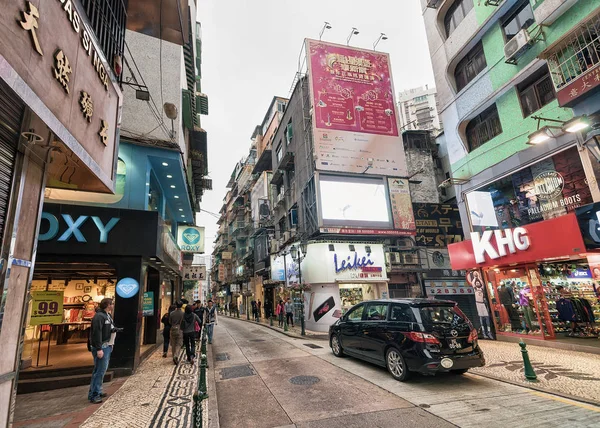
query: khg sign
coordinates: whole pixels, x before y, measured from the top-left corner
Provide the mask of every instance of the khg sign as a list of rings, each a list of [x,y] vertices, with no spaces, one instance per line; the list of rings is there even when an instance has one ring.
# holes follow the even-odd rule
[[[498,259],[509,254],[515,254],[518,250],[522,251],[527,250],[530,246],[530,241],[525,228],[519,227],[518,228],[501,230],[487,230],[481,234],[478,232],[471,232],[471,240],[476,263],[484,263],[486,254],[491,259]],[[495,244],[491,242],[492,235],[495,239]]]

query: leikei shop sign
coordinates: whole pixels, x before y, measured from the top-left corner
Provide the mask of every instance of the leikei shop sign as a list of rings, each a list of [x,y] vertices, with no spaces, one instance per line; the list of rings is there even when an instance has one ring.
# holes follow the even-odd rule
[[[493,230],[488,230],[481,233],[475,232],[471,233],[471,240],[453,244],[448,246],[452,269],[457,270],[506,265],[533,263],[547,259],[574,256],[586,251],[576,217],[573,212],[564,216],[511,229]],[[561,239],[556,239],[556,231],[561,231]]]

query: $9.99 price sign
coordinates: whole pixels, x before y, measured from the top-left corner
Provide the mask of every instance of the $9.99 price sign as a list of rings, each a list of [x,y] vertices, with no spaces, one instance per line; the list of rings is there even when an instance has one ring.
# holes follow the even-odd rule
[[[37,291],[32,293],[32,304],[30,325],[60,324],[63,319],[63,292],[55,291]]]

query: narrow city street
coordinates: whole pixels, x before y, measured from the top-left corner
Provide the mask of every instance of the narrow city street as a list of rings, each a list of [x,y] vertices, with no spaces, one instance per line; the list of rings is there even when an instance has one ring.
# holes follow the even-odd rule
[[[244,427],[312,427],[343,426],[348,427],[419,426],[503,427],[510,426],[545,427],[600,427],[600,408],[594,406],[471,374],[462,376],[444,375],[433,377],[416,376],[408,382],[400,383],[391,378],[386,370],[351,358],[335,358],[325,340],[307,340],[291,337],[264,327],[241,320],[221,317],[215,329],[215,337],[212,347],[218,406],[218,417],[221,428]]]

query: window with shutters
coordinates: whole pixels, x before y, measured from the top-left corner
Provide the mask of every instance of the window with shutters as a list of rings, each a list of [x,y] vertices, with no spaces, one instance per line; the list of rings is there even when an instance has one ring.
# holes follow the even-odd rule
[[[471,120],[466,127],[466,133],[469,150],[470,152],[481,146],[503,132],[496,105],[494,104]]]
[[[474,7],[473,0],[456,0],[450,7],[446,13],[444,20],[445,31],[447,38],[453,32],[467,15]]]
[[[523,112],[523,116],[526,117],[553,101],[556,97],[550,74],[546,65],[539,70],[522,83],[517,86],[520,101]]]
[[[460,91],[482,71],[487,67],[487,66],[482,43],[481,41],[458,63],[454,74],[456,82],[457,91]]]
[[[532,25],[535,21],[532,7],[529,0],[521,0],[512,11],[509,12],[502,20],[502,27],[507,42],[513,38],[521,29],[525,29]]]
[[[286,130],[286,144],[289,146],[291,143],[293,136],[293,132],[292,121],[290,120],[287,125]]]

